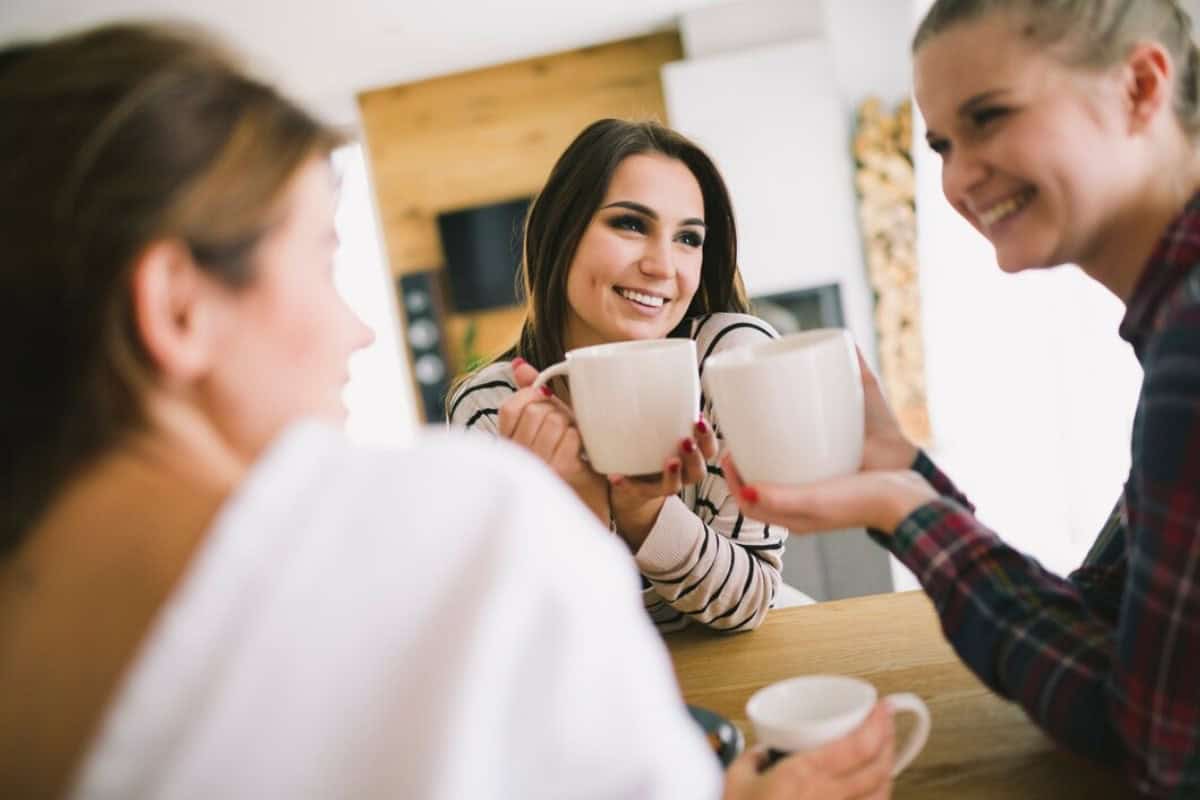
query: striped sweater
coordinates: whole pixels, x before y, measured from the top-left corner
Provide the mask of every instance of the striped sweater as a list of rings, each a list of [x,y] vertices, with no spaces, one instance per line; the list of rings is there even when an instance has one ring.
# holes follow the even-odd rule
[[[653,621],[663,633],[680,629],[694,621],[723,632],[748,631],[760,625],[772,603],[781,581],[781,567],[787,531],[742,516],[714,459],[708,466],[708,475],[700,482],[667,499],[652,530],[634,557],[643,578],[643,601]],[[517,390],[509,363],[498,361],[479,371],[458,392],[451,402],[450,425],[498,434],[498,408]],[[684,321],[671,336],[690,336],[697,344],[701,377],[707,357],[733,347],[778,337],[766,322],[747,314],[719,313]],[[707,397],[702,397],[702,410],[720,437],[719,413]]]

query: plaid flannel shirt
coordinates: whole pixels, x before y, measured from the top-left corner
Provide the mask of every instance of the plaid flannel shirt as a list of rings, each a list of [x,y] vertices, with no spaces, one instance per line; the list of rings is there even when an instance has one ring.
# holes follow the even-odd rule
[[[1145,371],[1133,431],[1131,469],[1121,498],[1081,567],[1064,580],[1010,547],[978,521],[969,502],[923,453],[913,466],[942,495],[905,518],[891,537],[877,536],[917,576],[938,609],[944,633],[967,665],[993,690],[1017,702],[1053,739],[1084,755],[1122,768],[1140,794],[1151,797],[1200,797],[1200,193],[1162,236],[1129,302],[1119,333],[1132,345]]]

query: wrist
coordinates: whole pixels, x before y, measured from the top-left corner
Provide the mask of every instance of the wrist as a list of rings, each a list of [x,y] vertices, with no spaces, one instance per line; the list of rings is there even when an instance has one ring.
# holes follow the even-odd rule
[[[665,502],[666,497],[658,497],[633,506],[612,505],[612,519],[617,532],[628,545],[635,554],[649,535],[655,524]]]
[[[939,497],[938,493],[922,476],[910,470],[903,470],[894,474],[890,483],[890,489],[887,496],[882,517],[875,528],[889,535],[893,534],[903,521],[919,508]]]

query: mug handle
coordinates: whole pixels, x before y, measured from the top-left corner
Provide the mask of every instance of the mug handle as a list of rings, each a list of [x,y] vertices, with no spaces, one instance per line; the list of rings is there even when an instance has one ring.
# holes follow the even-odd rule
[[[917,695],[910,693],[898,693],[889,695],[883,698],[896,712],[909,712],[916,716],[916,724],[903,747],[896,756],[892,775],[897,777],[916,757],[926,744],[931,726],[930,714],[926,705]]]
[[[567,363],[565,360],[557,363],[540,372],[539,376],[531,386],[532,389],[539,389],[550,380],[561,375],[566,375],[567,371]]]

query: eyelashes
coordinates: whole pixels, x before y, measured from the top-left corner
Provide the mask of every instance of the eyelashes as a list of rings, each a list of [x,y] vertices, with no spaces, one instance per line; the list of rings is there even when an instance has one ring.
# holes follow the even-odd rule
[[[649,226],[646,220],[641,216],[632,214],[623,214],[612,218],[608,221],[608,225],[615,230],[632,232],[642,235],[647,234]],[[705,237],[693,230],[683,230],[676,235],[676,240],[689,247],[696,248],[702,248]]]

